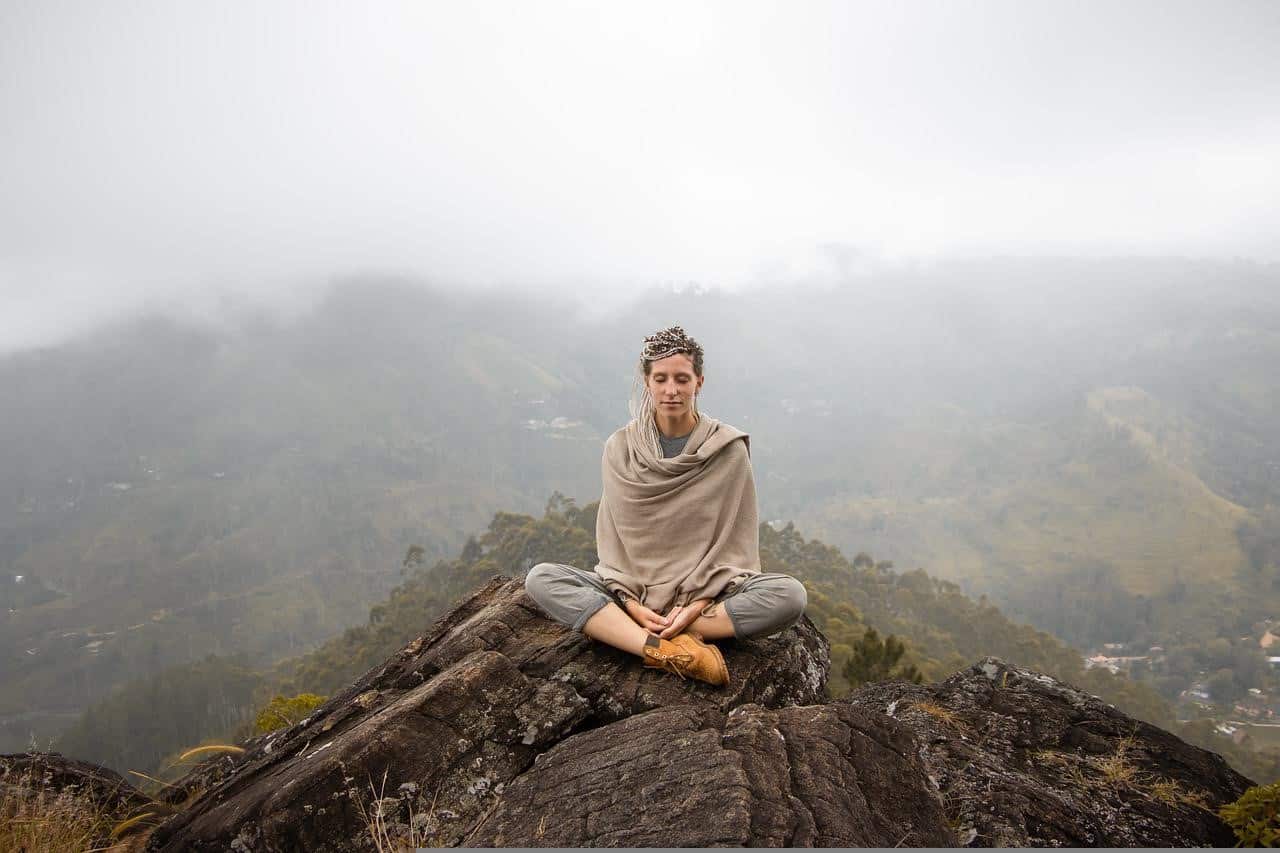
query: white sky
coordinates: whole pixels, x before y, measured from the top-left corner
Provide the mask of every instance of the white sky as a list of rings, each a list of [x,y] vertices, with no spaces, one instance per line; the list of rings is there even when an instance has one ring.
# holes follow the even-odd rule
[[[1280,2],[778,2],[249,2],[3,2],[0,6],[0,352],[64,336],[111,315],[159,301],[192,311],[210,310],[226,292],[286,302],[331,276],[363,271],[407,273],[458,286],[572,287],[581,293],[621,292],[630,285],[692,280],[729,287],[787,280],[851,257],[878,263],[986,253],[1163,254],[1280,260]]]

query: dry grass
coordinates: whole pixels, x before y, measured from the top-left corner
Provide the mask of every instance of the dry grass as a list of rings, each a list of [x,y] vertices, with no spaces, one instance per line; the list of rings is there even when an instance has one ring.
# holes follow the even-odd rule
[[[430,806],[426,813],[414,813],[412,795],[408,795],[408,823],[395,820],[395,814],[399,809],[401,801],[398,797],[385,797],[387,773],[385,769],[380,786],[376,789],[371,779],[369,783],[370,803],[355,797],[356,807],[361,819],[368,831],[378,853],[403,853],[421,848],[445,846],[435,835],[439,829],[439,821],[435,814],[435,806],[439,791],[437,787]]]
[[[0,850],[30,853],[70,853],[74,851],[120,851],[136,849],[137,839],[124,837],[129,829],[141,825],[146,819],[139,817],[129,826],[117,831],[120,824],[115,815],[107,811],[87,793],[70,787],[58,791],[48,786],[46,777],[36,777],[29,772],[11,783],[0,785]]]
[[[211,744],[198,747],[188,750],[180,755],[177,760],[178,763],[184,762],[191,758],[196,757],[204,758],[210,753],[222,753],[243,754],[246,750],[239,746],[224,744]]]
[[[1142,774],[1125,753],[1119,752],[1104,757],[1093,762],[1100,774],[1105,784],[1115,787],[1137,788],[1142,779]]]
[[[1152,798],[1172,806],[1185,805],[1209,811],[1213,810],[1202,792],[1191,793],[1178,781],[1165,778],[1159,778],[1148,785],[1147,792]]]
[[[1171,806],[1184,805],[1207,810],[1211,808],[1203,792],[1189,792],[1182,783],[1141,770],[1131,755],[1136,749],[1136,736],[1132,734],[1119,740],[1115,753],[1101,757],[1080,757],[1050,749],[1040,749],[1029,754],[1038,761],[1059,766],[1064,774],[1073,784],[1083,789],[1104,786],[1116,789],[1126,789]],[[1090,774],[1086,775],[1085,768],[1089,768]]]
[[[962,727],[962,722],[959,716],[952,710],[936,702],[926,699],[917,699],[912,702],[911,707],[919,710],[947,725],[957,729]]]

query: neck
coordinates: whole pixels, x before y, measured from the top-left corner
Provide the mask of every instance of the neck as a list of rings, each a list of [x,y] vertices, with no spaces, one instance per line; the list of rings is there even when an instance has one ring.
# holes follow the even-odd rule
[[[660,433],[667,438],[686,435],[693,430],[697,423],[697,419],[691,411],[686,411],[677,416],[665,415],[658,410],[655,414],[655,423]]]

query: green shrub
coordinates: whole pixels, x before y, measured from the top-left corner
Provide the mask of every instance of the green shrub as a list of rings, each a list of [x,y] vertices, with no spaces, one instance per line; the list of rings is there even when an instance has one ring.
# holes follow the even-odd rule
[[[303,719],[325,701],[325,697],[310,693],[303,693],[287,698],[279,694],[271,700],[267,707],[258,713],[255,719],[255,734],[263,734],[290,726]]]
[[[1280,809],[1280,782],[1255,787],[1248,789],[1236,802],[1220,807],[1218,814],[1234,831],[1238,839],[1237,846],[1257,846],[1272,847],[1280,837],[1280,820],[1276,817]]]

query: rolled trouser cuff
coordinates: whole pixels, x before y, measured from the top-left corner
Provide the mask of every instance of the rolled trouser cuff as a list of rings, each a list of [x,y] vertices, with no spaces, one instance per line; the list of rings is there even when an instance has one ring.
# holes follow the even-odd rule
[[[582,633],[587,621],[601,609],[610,603],[616,601],[612,597],[601,595],[598,602],[589,605],[584,609],[571,627],[575,632]]]
[[[569,565],[543,562],[533,567],[525,577],[525,591],[553,621],[580,633],[587,620],[602,607],[615,600],[602,578],[594,572],[585,571]]]

